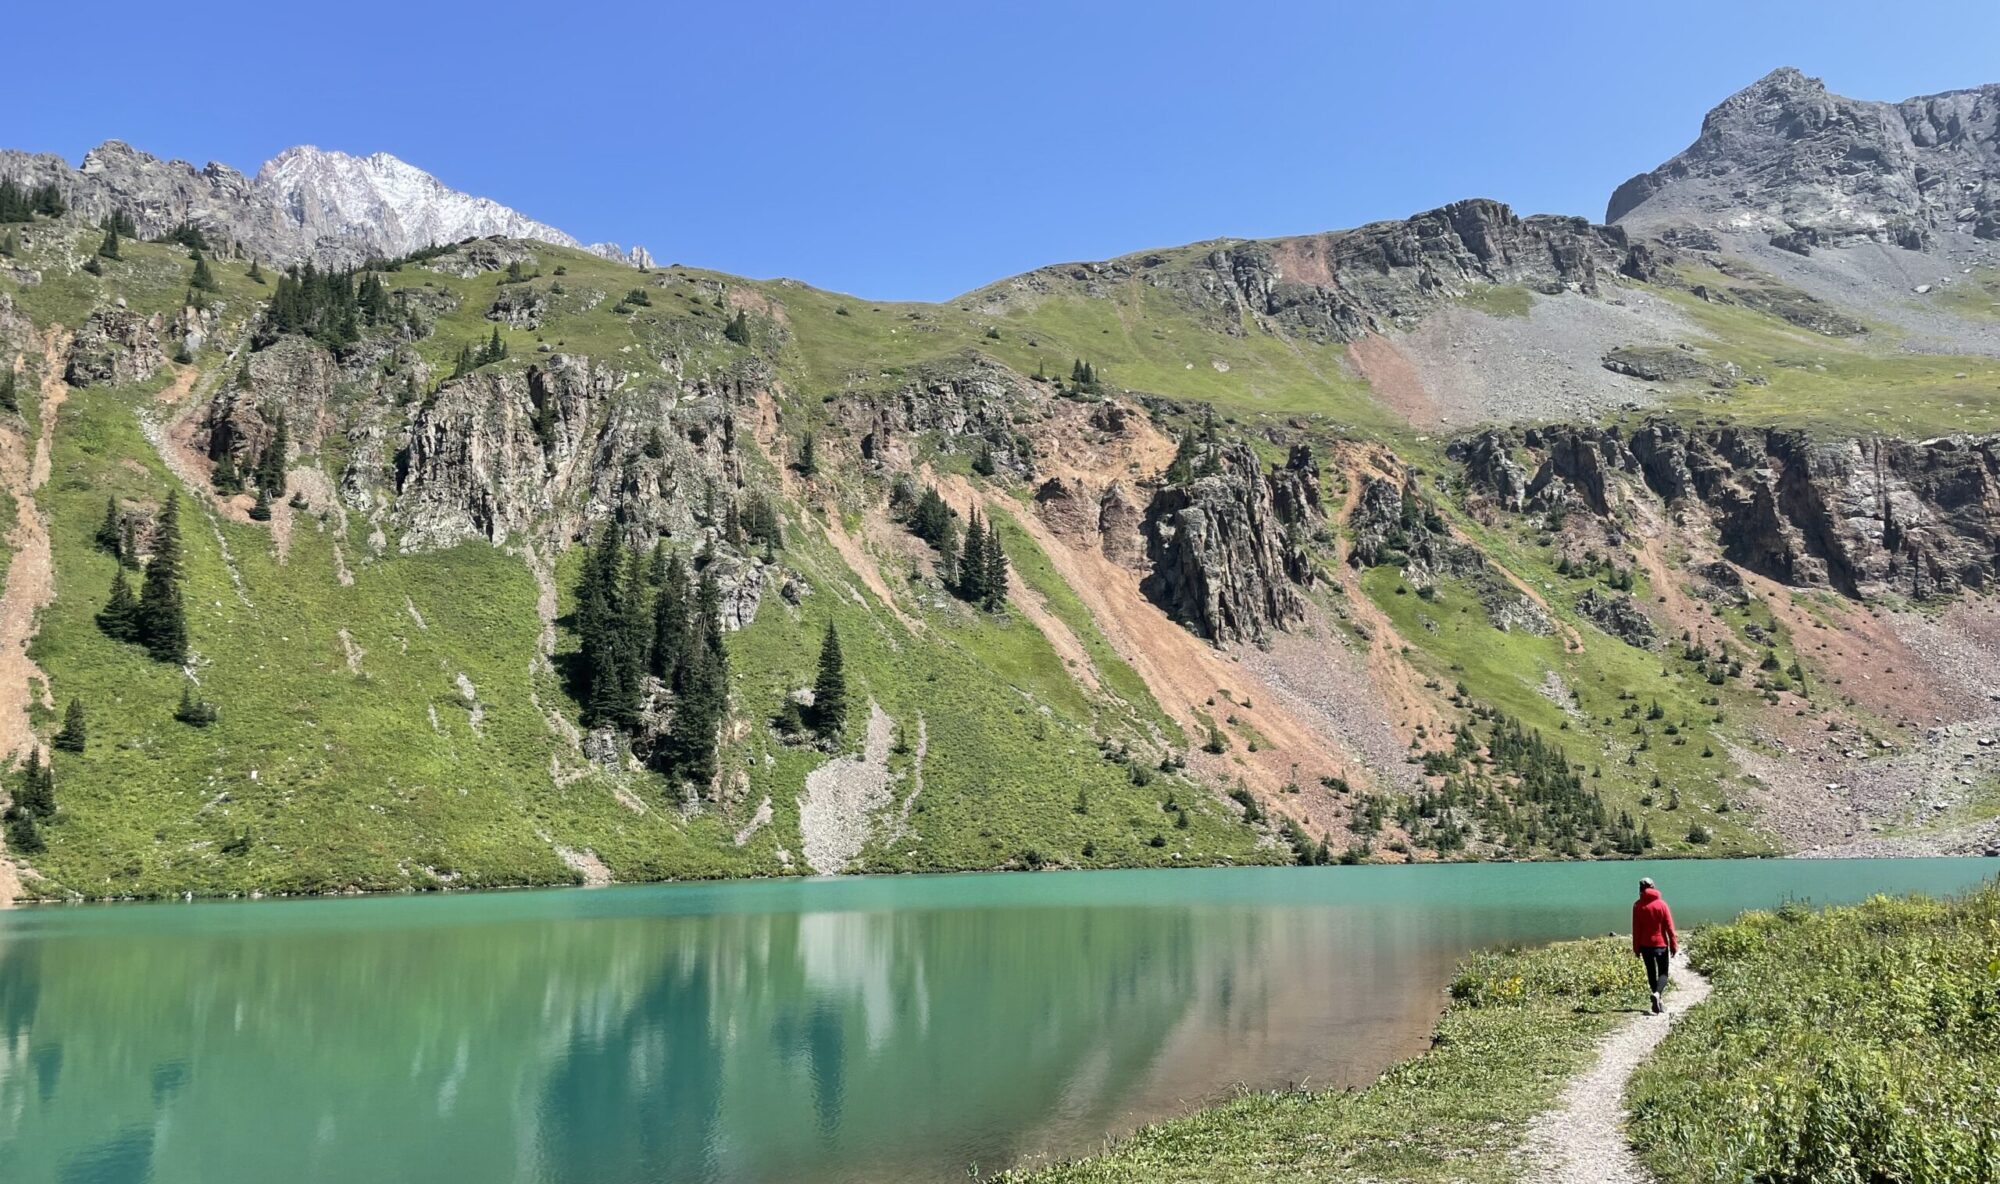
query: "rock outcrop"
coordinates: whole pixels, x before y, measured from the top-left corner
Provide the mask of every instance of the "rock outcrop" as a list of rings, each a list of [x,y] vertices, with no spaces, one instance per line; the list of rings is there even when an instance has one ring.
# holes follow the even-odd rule
[[[1108,261],[1043,269],[985,290],[980,296],[994,302],[1081,285],[1085,295],[1102,296],[1134,280],[1170,292],[1216,330],[1242,336],[1246,319],[1317,339],[1348,341],[1398,325],[1484,286],[1522,284],[1549,293],[1568,291],[1593,293],[1618,273],[1651,279],[1658,265],[1650,248],[1638,251],[1622,231],[1573,217],[1519,216],[1501,202],[1473,198],[1398,221],[1311,236],[1227,243],[1204,251],[1152,252]]]
[[[65,380],[73,386],[116,385],[144,380],[154,374],[168,359],[162,343],[164,320],[159,315],[144,316],[115,305],[94,311],[77,330],[72,339],[65,364]]]
[[[1900,596],[1919,600],[1990,589],[2000,580],[2000,437],[1946,437],[1922,441],[1864,438],[1816,439],[1800,431],[1738,427],[1692,428],[1676,420],[1649,421],[1626,438],[1610,427],[1554,427],[1526,432],[1523,446],[1540,464],[1523,495],[1516,472],[1496,460],[1507,438],[1488,432],[1453,447],[1470,483],[1503,505],[1537,508],[1551,489],[1573,490],[1585,507],[1605,515],[1625,496],[1653,496],[1673,508],[1707,514],[1724,555],[1733,563],[1794,586],[1826,587],[1857,598]]]
[[[1147,507],[1142,528],[1148,571],[1140,583],[1143,594],[1197,634],[1218,643],[1261,639],[1304,618],[1305,604],[1298,587],[1311,585],[1314,576],[1303,536],[1320,516],[1318,473],[1309,448],[1295,446],[1286,463],[1268,472],[1247,444],[1208,445],[1213,454],[1210,472],[1159,489]]]
[[[847,435],[859,440],[862,458],[887,469],[908,468],[917,457],[912,447],[920,439],[938,452],[972,457],[975,464],[1025,480],[1033,480],[1037,469],[1032,445],[1019,427],[1042,414],[1041,405],[1051,397],[1006,368],[984,357],[968,354],[953,361],[921,368],[904,386],[885,396],[854,396],[841,400],[835,411]]]
[[[216,161],[199,168],[184,161],[159,159],[114,139],[92,149],[74,170],[61,156],[0,149],[0,175],[30,188],[53,183],[72,210],[94,224],[116,211],[130,215],[142,238],[157,238],[185,222],[199,228],[218,249],[233,243],[251,255],[287,263],[311,260],[328,266],[352,266],[372,257],[393,257],[435,244],[500,234],[576,247],[644,269],[653,260],[642,246],[627,251],[610,242],[585,247],[573,237],[491,200],[450,189],[431,175],[383,152],[363,158],[302,146],[285,151],[263,165],[254,178]]]
[[[1697,141],[1666,164],[1621,184],[1609,201],[1605,220],[1642,232],[1688,227],[1763,235],[1773,245],[1798,253],[1864,240],[1921,249],[1936,232],[1961,231],[1989,240],[2000,237],[2000,84],[1892,103],[1853,100],[1829,93],[1820,81],[1783,67],[1726,100],[1707,115]]]

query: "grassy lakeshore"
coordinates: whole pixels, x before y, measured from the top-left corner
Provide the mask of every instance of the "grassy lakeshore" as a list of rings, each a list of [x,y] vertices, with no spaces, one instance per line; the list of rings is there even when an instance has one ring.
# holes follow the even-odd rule
[[[2000,1180],[2000,882],[1955,901],[1875,898],[1860,905],[1813,912],[1801,907],[1747,914],[1732,924],[1703,931],[1690,945],[1691,962],[1713,978],[1713,997],[1678,1026],[1631,1083],[1632,1131],[1644,1159],[1666,1184],[1752,1179],[1777,1184],[1868,1184],[1873,1181],[1960,1184]]]
[[[1006,1179],[1044,1184],[1119,1184],[1144,1181],[1270,1181],[1312,1178],[1426,1182],[1506,1182],[1518,1178],[1515,1149],[1532,1116],[1553,1106],[1567,1079],[1590,1061],[1596,1039],[1646,1003],[1642,972],[1623,940],[1597,939],[1516,952],[1477,955],[1464,963],[1451,987],[1452,1002],[1435,1029],[1433,1049],[1393,1068],[1374,1084],[1362,1090],[1259,1093],[1140,1130],[1102,1155]]]

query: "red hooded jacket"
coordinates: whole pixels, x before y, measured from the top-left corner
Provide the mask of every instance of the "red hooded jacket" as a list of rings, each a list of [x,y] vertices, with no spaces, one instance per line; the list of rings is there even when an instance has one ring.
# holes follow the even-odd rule
[[[1663,947],[1677,953],[1677,934],[1669,907],[1655,887],[1642,888],[1632,912],[1633,947],[1635,951]]]

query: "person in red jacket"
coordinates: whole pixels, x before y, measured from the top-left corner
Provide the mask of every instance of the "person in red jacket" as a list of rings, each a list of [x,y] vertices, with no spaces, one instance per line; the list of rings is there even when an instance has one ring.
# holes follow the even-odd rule
[[[1641,878],[1639,896],[1632,909],[1633,950],[1643,959],[1648,979],[1653,1014],[1663,1013],[1662,995],[1668,980],[1670,958],[1678,952],[1678,940],[1671,912],[1651,878]]]

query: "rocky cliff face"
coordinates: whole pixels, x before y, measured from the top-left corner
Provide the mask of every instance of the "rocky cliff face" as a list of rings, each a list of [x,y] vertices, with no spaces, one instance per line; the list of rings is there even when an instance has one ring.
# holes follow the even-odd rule
[[[1654,421],[1625,437],[1612,428],[1564,427],[1530,430],[1517,442],[1499,431],[1483,433],[1453,448],[1471,483],[1509,508],[1549,508],[1566,503],[1608,514],[1626,492],[1650,494],[1673,508],[1705,514],[1727,559],[1786,584],[1829,588],[1854,597],[1898,596],[1921,600],[1992,589],[2000,575],[2000,439],[1949,437],[1917,442],[1871,438],[1814,439],[1795,431],[1733,427],[1694,429],[1674,421]],[[1516,452],[1538,466],[1529,477]]]
[[[1615,191],[1608,205],[1606,220],[1645,233],[1672,227],[1702,227],[1761,234],[1794,251],[1864,239],[1920,248],[1935,232],[1962,231],[1987,239],[2000,238],[2000,84],[1891,103],[1858,101],[1830,94],[1820,81],[1783,67],[1725,101],[1708,114],[1696,142],[1665,165],[1629,180]]]
[[[1304,536],[1321,518],[1318,471],[1309,448],[1294,447],[1286,463],[1268,471],[1246,444],[1214,445],[1211,470],[1184,483],[1166,485],[1153,496],[1142,523],[1148,572],[1140,583],[1143,594],[1198,635],[1219,643],[1266,639],[1272,632],[1304,619],[1305,603],[1299,589],[1314,580]]]
[[[0,150],[0,175],[31,187],[54,183],[72,209],[93,222],[119,210],[130,214],[143,237],[158,237],[185,222],[198,227],[216,243],[236,243],[252,255],[282,262],[312,260],[327,265],[349,266],[371,257],[394,257],[431,244],[500,235],[582,247],[574,237],[493,201],[453,190],[429,174],[384,152],[363,158],[304,146],[288,149],[263,165],[254,178],[215,161],[199,169],[183,161],[163,161],[114,139],[90,151],[74,170],[59,156]],[[644,248],[599,242],[586,249],[643,268],[653,261]]]
[[[158,315],[144,316],[115,305],[94,311],[73,336],[66,361],[64,381],[79,387],[141,381],[156,372],[168,359],[162,343],[166,320]]]
[[[1230,243],[1199,254],[1147,253],[1099,263],[1046,268],[985,292],[987,298],[1001,300],[1080,283],[1087,294],[1099,296],[1132,279],[1171,292],[1219,331],[1241,336],[1245,318],[1316,338],[1347,341],[1410,321],[1425,311],[1486,285],[1524,284],[1546,291],[1597,292],[1603,279],[1619,272],[1648,277],[1656,266],[1649,249],[1629,242],[1622,230],[1592,225],[1580,217],[1518,216],[1503,203],[1474,198],[1409,218],[1314,236]]]

